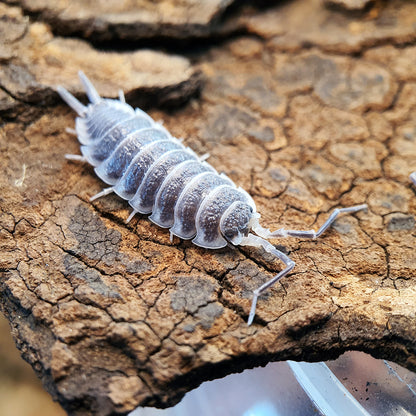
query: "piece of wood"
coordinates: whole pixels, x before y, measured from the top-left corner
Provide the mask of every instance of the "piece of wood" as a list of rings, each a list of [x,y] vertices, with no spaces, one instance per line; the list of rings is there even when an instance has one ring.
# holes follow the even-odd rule
[[[186,101],[197,93],[201,86],[201,77],[199,72],[192,67],[189,60],[181,56],[145,49],[122,52],[113,52],[97,50],[84,41],[70,38],[54,37],[46,25],[39,23],[30,24],[27,18],[23,16],[21,10],[0,4],[0,12],[6,17],[1,23],[1,33],[6,34],[0,48],[1,60],[0,69],[0,112],[8,117],[23,113],[23,103],[31,103],[35,105],[56,105],[59,96],[55,92],[57,85],[62,85],[75,95],[84,98],[84,92],[78,80],[77,73],[81,67],[85,71],[103,96],[117,98],[119,89],[123,90],[129,101],[141,106],[177,106]]]
[[[48,22],[52,27],[55,33],[62,35],[82,35],[82,37],[101,42],[115,40],[130,41],[165,38],[166,41],[179,40],[185,40],[189,38],[205,38],[217,34],[221,29],[221,19],[228,7],[233,4],[235,0],[206,0],[202,2],[193,0],[164,0],[160,1],[144,0],[128,1],[108,0],[104,2],[96,0],[91,0],[87,3],[81,0],[65,0],[53,3],[43,0],[19,0],[17,1],[27,13]]]
[[[352,349],[363,350],[416,371],[416,282],[415,229],[416,193],[407,177],[416,167],[415,115],[416,111],[415,40],[410,28],[415,5],[408,2],[391,2],[374,18],[390,22],[387,27],[376,20],[358,21],[346,14],[338,25],[339,11],[326,10],[322,3],[303,0],[238,17],[256,36],[241,36],[194,55],[194,67],[186,59],[153,52],[99,53],[84,42],[54,37],[43,23],[29,23],[17,7],[0,6],[6,17],[0,23],[5,41],[2,45],[0,110],[3,117],[0,133],[2,175],[0,179],[1,308],[11,325],[16,344],[50,393],[71,415],[123,415],[138,406],[170,406],[203,381],[276,360],[326,360]],[[127,203],[114,195],[90,203],[88,199],[104,186],[89,166],[64,160],[64,154],[80,152],[76,139],[64,130],[73,126],[74,114],[59,100],[53,89],[59,82],[81,97],[75,70],[83,69],[104,95],[116,96],[121,87],[129,98],[140,101],[139,92],[153,91],[154,107],[163,103],[155,99],[168,89],[179,103],[199,91],[201,70],[207,80],[199,98],[171,113],[153,109],[150,115],[165,122],[165,126],[199,154],[210,153],[210,163],[253,195],[266,228],[318,229],[333,207],[368,203],[368,211],[342,217],[317,241],[289,239],[275,241],[297,264],[293,272],[259,299],[255,324],[246,327],[252,290],[283,267],[254,248],[205,250],[177,238],[171,243],[168,232],[151,223],[144,215],[125,225],[130,210]],[[270,23],[273,15],[309,21],[304,32],[286,27],[280,35]],[[319,26],[323,19],[305,18],[313,6],[313,16],[335,17],[327,39]],[[154,57],[143,75],[136,60],[139,56]],[[361,34],[352,36],[349,30],[358,25]],[[314,48],[303,47],[309,35]],[[332,53],[336,45],[341,45],[337,54]],[[336,44],[331,35],[338,32]]]

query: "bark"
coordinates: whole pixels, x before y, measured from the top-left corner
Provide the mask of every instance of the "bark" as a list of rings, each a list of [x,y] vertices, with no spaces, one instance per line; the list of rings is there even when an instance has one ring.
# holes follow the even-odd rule
[[[186,40],[190,38],[204,38],[215,35],[225,30],[229,32],[233,26],[226,30],[221,22],[228,7],[233,4],[236,0],[208,0],[201,2],[194,0],[161,0],[157,1],[139,0],[122,2],[115,0],[85,2],[81,0],[64,0],[56,4],[51,3],[46,0],[22,0],[18,2],[26,13],[49,23],[55,33],[62,35],[78,35],[96,42],[102,42],[118,40],[134,42],[138,40],[149,39],[162,39],[166,42],[177,40]]]
[[[327,360],[354,348],[416,370],[416,233],[415,229],[416,195],[407,176],[416,169],[415,3],[395,1],[366,6],[359,17],[325,5],[320,1],[299,0],[259,9],[244,7],[228,15],[224,24],[239,28],[237,36],[182,53],[189,58],[147,50],[105,52],[82,40],[57,37],[44,22],[25,18],[29,2],[21,1],[22,7],[0,4],[3,17],[0,22],[0,109],[3,119],[0,132],[1,157],[0,276],[1,309],[10,322],[16,345],[52,395],[70,415],[124,415],[139,405],[164,407],[176,404],[186,392],[204,381],[277,360]],[[88,199],[103,187],[92,167],[64,160],[64,154],[80,152],[76,139],[64,130],[73,125],[74,115],[59,99],[54,89],[59,83],[83,99],[75,71],[82,68],[104,96],[115,96],[122,87],[130,103],[145,105],[155,119],[163,119],[167,128],[199,154],[210,153],[210,163],[252,194],[266,228],[318,229],[334,207],[368,203],[369,211],[341,217],[318,241],[287,239],[274,242],[297,263],[293,272],[259,299],[254,325],[246,327],[252,291],[283,267],[257,249],[228,248],[216,251],[198,248],[188,241],[169,240],[169,233],[139,215],[126,226],[129,204],[114,195],[90,203]],[[62,12],[45,9],[35,17],[52,22]],[[189,43],[201,35],[189,31]],[[175,110],[160,110],[167,103]]]

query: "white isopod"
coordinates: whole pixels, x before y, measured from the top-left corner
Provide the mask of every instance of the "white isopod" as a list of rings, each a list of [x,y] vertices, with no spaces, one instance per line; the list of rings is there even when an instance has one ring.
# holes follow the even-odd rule
[[[255,203],[247,192],[237,186],[225,174],[218,174],[214,168],[200,158],[142,110],[133,108],[125,102],[124,94],[120,91],[119,100],[101,98],[86,76],[80,71],[79,75],[91,104],[85,106],[60,85],[57,90],[64,101],[78,113],[75,130],[68,129],[77,135],[80,143],[82,155],[65,155],[69,159],[86,161],[95,167],[96,174],[110,186],[90,199],[92,200],[112,192],[129,201],[133,211],[127,222],[137,213],[150,214],[149,219],[161,227],[170,229],[170,233],[183,239],[192,239],[193,244],[210,249],[219,249],[230,243],[234,245],[260,247],[282,261],[286,266],[281,272],[253,291],[252,305],[248,318],[248,326],[253,322],[258,296],[290,272],[296,265],[287,255],[274,247],[267,239],[281,237],[314,238],[319,237],[334,221],[339,214],[356,212],[366,208],[365,204],[334,210],[319,230],[298,231],[281,229],[271,232],[260,225]]]

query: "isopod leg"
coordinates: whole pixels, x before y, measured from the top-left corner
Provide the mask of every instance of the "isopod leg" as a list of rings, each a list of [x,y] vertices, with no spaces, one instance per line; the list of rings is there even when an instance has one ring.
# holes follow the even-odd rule
[[[135,215],[136,215],[138,211],[137,211],[133,209],[133,210],[125,222],[127,225],[131,220]]]
[[[207,160],[210,156],[210,154],[208,153],[206,153],[200,156],[199,157],[199,161],[202,162]]]
[[[83,162],[87,162],[87,160],[84,156],[80,155],[72,154],[65,154],[65,158],[69,160],[71,160]]]
[[[252,303],[247,324],[248,326],[252,324],[255,314],[258,297],[266,290],[277,282],[291,271],[295,267],[295,262],[289,258],[286,254],[276,249],[272,244],[260,237],[256,236],[250,233],[246,238],[245,236],[239,245],[244,245],[258,247],[262,247],[267,252],[273,255],[283,262],[286,266],[286,268],[259,287],[253,291],[253,296]]]
[[[410,178],[414,185],[416,186],[416,172],[413,172],[410,176]]]
[[[99,198],[107,195],[113,192],[113,187],[107,187],[109,188],[105,188],[100,192],[90,198],[90,202],[91,202]]]
[[[333,223],[340,214],[345,213],[352,213],[357,212],[363,210],[367,208],[367,204],[357,205],[357,206],[342,208],[338,208],[333,211],[323,225],[321,226],[317,232],[314,230],[292,230],[280,229],[276,231],[269,234],[268,238],[283,237],[287,237],[308,238],[313,239],[317,238],[327,230]]]
[[[66,127],[65,131],[70,134],[77,136],[77,132],[76,130],[72,128]]]
[[[119,89],[118,93],[119,95],[119,99],[122,103],[126,103],[125,96],[123,90]]]

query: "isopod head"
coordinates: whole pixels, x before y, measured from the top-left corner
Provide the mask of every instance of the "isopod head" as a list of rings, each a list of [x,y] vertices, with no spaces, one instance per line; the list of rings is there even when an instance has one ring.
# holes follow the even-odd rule
[[[220,230],[222,235],[230,242],[234,245],[239,245],[241,242],[243,237],[247,236],[251,228],[251,224],[254,218],[258,218],[259,214],[254,211],[252,206],[244,202],[236,201],[228,207],[222,216],[220,223]]]

